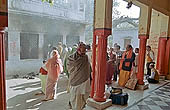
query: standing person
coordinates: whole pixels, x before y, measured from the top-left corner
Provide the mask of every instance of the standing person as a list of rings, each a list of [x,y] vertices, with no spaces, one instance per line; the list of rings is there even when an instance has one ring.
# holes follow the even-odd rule
[[[114,50],[116,54],[116,59],[117,71],[115,72],[114,79],[112,80],[117,81],[117,75],[119,75],[120,71],[119,67],[120,63],[120,60],[122,56],[123,52],[121,50],[120,52],[120,47],[121,46],[117,45],[116,46],[114,49]]]
[[[151,62],[149,66],[151,70],[151,77],[150,75],[148,79],[147,79],[149,83],[155,83],[153,84],[159,83],[159,78],[158,71],[153,67],[155,67],[154,64],[156,63],[152,62]]]
[[[87,52],[86,53],[89,59],[90,64],[92,64],[92,53],[91,46],[89,45],[86,46]]]
[[[116,71],[116,55],[114,54],[110,54],[110,57],[108,61],[107,62],[107,66],[106,79],[106,84],[108,85],[112,84],[112,78]]]
[[[58,57],[60,57],[58,52],[57,50],[53,50],[52,53],[52,57],[49,59],[48,60],[46,64],[46,66],[48,73],[47,81],[46,90],[45,99],[42,101],[46,101],[54,99],[56,91],[56,85],[58,84],[56,84],[58,80],[59,75],[62,71],[63,70],[62,66],[62,62],[60,58]]]
[[[47,73],[48,73],[46,68],[45,65],[46,61],[44,59],[43,64],[39,71],[39,77],[41,81],[41,92],[39,93],[34,94],[37,95],[45,94],[46,83],[47,77]]]
[[[151,68],[150,70],[149,66],[152,61],[153,63],[155,59],[154,52],[150,49],[152,48],[148,45],[147,47],[146,45],[146,51],[147,49],[146,56],[147,64],[146,62],[147,71],[147,75],[150,76],[151,74]]]
[[[123,87],[124,87],[130,77],[130,73],[132,68],[132,65],[135,59],[135,52],[134,54],[133,49],[131,45],[127,45],[126,49],[127,50],[123,53],[122,58],[120,61],[120,67],[119,65],[120,72],[118,84]]]
[[[66,45],[64,43],[63,45],[63,50],[60,56],[61,56],[62,63],[63,61],[64,63],[64,60],[68,52],[68,49]]]
[[[62,43],[60,41],[57,46],[57,49],[60,56],[61,56],[63,50]]]
[[[86,101],[89,96],[90,92],[90,64],[88,60],[88,56],[86,54],[86,45],[82,42],[80,42],[78,48],[76,52],[70,56],[69,56],[67,65],[68,71],[70,74],[69,78],[70,86],[70,93],[71,97],[70,98],[71,105],[73,110],[83,110],[84,106],[85,108]]]
[[[135,80],[136,76],[136,75],[138,71],[138,60],[139,48],[135,48],[135,57],[136,55],[135,60],[133,64],[133,74],[131,75]]]

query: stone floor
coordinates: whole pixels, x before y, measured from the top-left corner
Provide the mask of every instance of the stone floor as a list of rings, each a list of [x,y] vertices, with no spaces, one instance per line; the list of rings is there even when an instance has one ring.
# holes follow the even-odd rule
[[[67,85],[67,78],[63,75],[61,75],[58,83],[57,94],[57,99],[56,99],[52,101],[44,102],[40,101],[42,100],[44,96],[36,96],[34,95],[40,91],[40,82],[38,78],[28,80],[26,79],[10,79],[6,80],[7,86],[7,106],[8,110],[68,110],[68,103],[69,95],[66,91]],[[133,91],[125,88],[122,91],[128,93],[129,95],[128,105],[122,106],[118,105],[114,105],[104,110],[170,110],[170,81],[162,81],[158,84],[151,84],[149,85],[149,89],[143,91],[137,90]],[[95,108],[89,107],[88,106],[83,110],[96,110]],[[117,82],[112,85],[117,86]]]

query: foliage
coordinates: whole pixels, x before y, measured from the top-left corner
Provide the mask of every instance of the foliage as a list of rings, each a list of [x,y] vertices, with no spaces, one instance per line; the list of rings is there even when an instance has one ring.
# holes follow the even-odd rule
[[[42,0],[42,2],[47,2],[51,4],[55,3],[54,2],[54,0]]]

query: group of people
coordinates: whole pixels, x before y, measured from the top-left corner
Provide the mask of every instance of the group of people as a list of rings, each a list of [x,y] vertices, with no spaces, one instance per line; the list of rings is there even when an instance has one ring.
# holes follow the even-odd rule
[[[90,92],[90,86],[92,69],[91,67],[92,51],[90,45],[86,45],[85,43],[81,42],[80,42],[76,45],[74,45],[72,49],[67,48],[70,50],[66,52],[65,56],[61,57],[65,59],[60,59],[60,55],[63,55],[61,51],[62,49],[55,48],[51,51],[50,55],[46,62],[42,62],[45,64],[40,69],[40,76],[42,88],[42,93],[45,94],[45,99],[42,101],[46,101],[51,100],[55,98],[56,89],[58,78],[60,73],[64,73],[68,76],[69,82],[69,86],[70,98],[69,102],[70,106],[73,110],[81,110],[85,107],[86,101],[89,96]],[[133,48],[131,45],[127,45],[126,50],[127,51],[120,51],[120,46],[118,45],[114,45],[114,48],[110,48],[107,53],[107,59],[106,57],[107,62],[106,83],[107,85],[112,84],[112,80],[117,81],[118,78],[118,80],[118,84],[123,87],[124,87],[127,82],[132,74],[137,74],[138,66],[138,58],[139,48],[135,48],[135,52],[133,52]],[[159,77],[158,73],[154,67],[154,52],[152,51],[150,46],[146,46],[147,52],[146,56],[147,64],[147,78],[150,83],[158,83],[159,81]],[[64,67],[64,71],[63,70]]]
[[[118,45],[114,45],[114,48],[110,48],[108,52],[107,70],[106,77],[106,84],[108,85],[112,84],[112,81],[117,81],[117,75],[119,75],[119,79],[118,82],[119,86],[124,87],[130,78],[132,76],[137,79],[138,67],[138,60],[139,48],[135,48],[135,52],[133,52],[133,48],[131,45],[127,45],[125,51],[120,51],[120,46]],[[155,58],[153,50],[152,52],[150,45],[146,46],[146,62],[147,72],[146,79],[147,79],[149,83],[158,83],[159,81],[159,76],[157,71],[155,68]]]
[[[48,57],[47,61],[43,61],[43,65],[40,69],[40,74],[39,74],[41,81],[42,92],[41,93],[37,93],[36,95],[43,94],[45,94],[45,98],[41,101],[46,101],[55,99],[56,89],[57,84],[60,73],[66,73],[69,79],[69,83],[70,101],[70,105],[73,110],[82,110],[85,106],[87,98],[89,97],[90,91],[91,71],[91,64],[89,59],[90,59],[86,53],[92,53],[88,50],[90,50],[90,46],[89,45],[85,45],[83,42],[79,42],[78,44],[73,46],[71,49],[69,48],[65,55],[65,56],[60,57],[60,55],[64,55],[63,52],[63,48],[61,48],[61,45],[52,48],[51,52],[48,53]],[[61,63],[63,62],[64,64]],[[63,70],[64,67],[64,72]]]

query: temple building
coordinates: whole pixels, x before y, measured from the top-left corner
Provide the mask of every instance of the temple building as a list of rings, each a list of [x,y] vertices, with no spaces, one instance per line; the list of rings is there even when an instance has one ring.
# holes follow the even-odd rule
[[[68,46],[72,46],[80,41],[85,41],[85,28],[86,24],[85,19],[85,0],[54,0],[54,4],[50,5],[50,4],[46,2],[42,2],[42,0],[8,0],[8,28],[5,33],[6,37],[5,41],[6,49],[6,75],[23,74],[31,72],[38,72],[39,67],[42,65],[42,59],[46,59],[49,49],[48,45],[51,45],[52,47],[57,46],[59,41]]]

